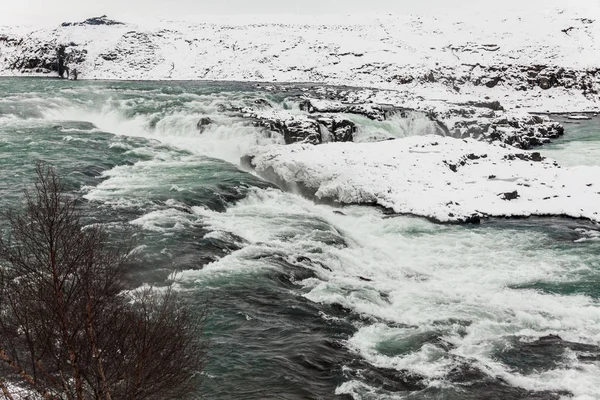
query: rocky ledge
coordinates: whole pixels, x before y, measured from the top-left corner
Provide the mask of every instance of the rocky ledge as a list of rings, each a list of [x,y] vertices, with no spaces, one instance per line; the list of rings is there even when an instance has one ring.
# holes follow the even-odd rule
[[[587,219],[600,222],[600,167],[563,168],[535,152],[522,151],[504,144],[490,144],[470,139],[459,139],[428,135],[376,143],[355,144],[351,143],[333,143],[316,146],[308,144],[256,147],[241,159],[243,165],[254,170],[261,176],[287,190],[298,192],[320,201],[342,204],[364,204],[381,206],[397,213],[421,216],[442,223],[476,222],[485,217],[518,217],[556,215]]]
[[[458,138],[471,138],[488,142],[499,142],[523,149],[528,149],[550,142],[551,139],[560,137],[564,132],[563,126],[546,116],[529,114],[519,110],[506,111],[499,102],[484,101],[455,104],[444,102],[427,102],[423,108],[412,108],[380,103],[370,100],[357,99],[357,91],[331,88],[318,88],[289,96],[284,103],[292,108],[288,110],[274,107],[266,100],[260,98],[248,107],[221,106],[220,111],[232,115],[236,115],[251,120],[255,126],[263,127],[282,136],[286,144],[301,142],[316,144],[335,142],[374,142],[415,135],[433,134]],[[407,127],[405,132],[390,132],[383,128],[386,122],[405,123]],[[299,88],[278,86],[270,89],[279,91],[295,91]],[[197,127],[202,131],[207,122],[201,118]],[[368,131],[366,127],[368,120],[371,129],[380,125],[381,129]],[[360,117],[365,118],[361,124]]]

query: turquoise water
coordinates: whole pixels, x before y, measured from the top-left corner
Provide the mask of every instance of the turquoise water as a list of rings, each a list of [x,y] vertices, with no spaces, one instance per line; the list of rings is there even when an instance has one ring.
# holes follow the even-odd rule
[[[556,159],[562,165],[566,166],[589,165],[596,165],[600,164],[600,140],[598,132],[600,128],[600,116],[592,117],[591,121],[585,121],[570,120],[561,116],[556,116],[557,120],[564,124],[567,134],[561,138],[544,148],[544,153],[549,157]]]
[[[124,232],[134,235],[140,259],[131,268],[131,284],[164,284],[177,268],[177,285],[193,309],[202,309],[208,300],[210,314],[205,335],[211,342],[209,359],[198,394],[211,399],[374,399],[555,398],[552,393],[569,392],[577,398],[600,398],[600,348],[600,233],[593,223],[560,219],[493,220],[478,226],[441,226],[410,217],[388,218],[376,209],[349,206],[340,211],[284,192],[239,167],[239,157],[251,146],[281,141],[225,109],[252,105],[255,99],[267,99],[276,107],[290,108],[295,90],[273,93],[251,84],[196,82],[75,82],[35,79],[0,79],[0,208],[19,206],[22,190],[32,183],[35,160],[51,162],[67,180],[69,190],[85,199],[81,205],[87,222],[104,224],[117,241]],[[570,165],[593,164],[600,153],[600,128],[595,120],[566,125],[566,137],[539,151]],[[548,334],[558,335],[568,344],[526,347],[528,343]],[[208,115],[216,123],[200,135],[196,128],[197,120]],[[581,348],[567,343],[590,345],[584,358]]]

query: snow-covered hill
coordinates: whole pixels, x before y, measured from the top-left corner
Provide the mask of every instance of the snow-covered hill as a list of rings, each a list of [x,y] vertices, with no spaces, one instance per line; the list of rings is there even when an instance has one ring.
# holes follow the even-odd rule
[[[67,65],[85,79],[123,79],[234,80],[274,82],[310,82],[399,90],[394,100],[399,103],[438,99],[458,101],[487,97],[500,100],[505,107],[524,107],[537,111],[600,110],[600,13],[591,8],[587,12],[551,9],[519,14],[490,15],[467,13],[462,19],[433,17],[383,15],[340,17],[268,17],[206,18],[202,21],[148,21],[137,23],[115,23],[105,18],[89,20],[82,23],[67,23],[54,29],[26,30],[0,26],[0,75],[57,74],[57,47],[66,46]]]

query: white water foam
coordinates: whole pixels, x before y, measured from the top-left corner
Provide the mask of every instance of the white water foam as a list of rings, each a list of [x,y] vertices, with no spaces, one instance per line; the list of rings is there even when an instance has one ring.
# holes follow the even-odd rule
[[[511,285],[540,281],[568,282],[574,274],[592,269],[599,261],[597,255],[585,260],[578,249],[560,248],[545,234],[522,230],[438,226],[416,218],[385,218],[376,210],[357,207],[344,208],[345,215],[336,214],[329,206],[318,206],[297,196],[272,190],[258,190],[222,214],[199,208],[194,209],[214,231],[233,233],[248,241],[250,245],[207,266],[203,270],[184,272],[184,279],[190,281],[208,281],[224,274],[256,273],[273,266],[252,259],[253,255],[269,252],[284,255],[290,263],[297,263],[298,256],[309,257],[313,264],[299,263],[314,270],[318,277],[302,281],[309,299],[321,303],[336,303],[361,314],[377,318],[383,322],[364,326],[348,341],[348,346],[376,366],[407,370],[427,377],[432,385],[443,384],[442,377],[463,360],[479,365],[492,376],[501,377],[511,384],[532,390],[568,390],[580,398],[600,396],[600,369],[597,363],[582,364],[572,359],[568,367],[527,375],[517,373],[494,358],[494,350],[506,344],[507,337],[558,334],[565,340],[594,344],[600,342],[600,308],[597,301],[583,295],[566,296],[531,290],[511,289]],[[419,343],[419,337],[432,332],[454,347],[448,352],[434,343]],[[401,349],[395,354],[382,354],[379,347],[390,343]],[[342,233],[348,247],[323,242]],[[318,263],[328,266],[331,272],[319,267]]]
[[[420,112],[407,111],[404,117],[398,114],[393,115],[389,117],[384,121],[371,120],[363,116],[351,115],[346,114],[345,117],[356,123],[358,127],[358,131],[355,135],[354,142],[368,142],[413,136],[421,136],[431,134],[439,134],[440,130],[436,123],[428,118],[424,113]]]
[[[582,364],[573,359],[568,367],[527,375],[514,372],[493,357],[494,350],[509,336],[539,336],[558,333],[565,340],[595,344],[600,343],[600,308],[597,301],[582,295],[566,296],[531,290],[511,289],[511,285],[540,281],[567,282],[579,270],[591,270],[598,257],[585,260],[579,251],[558,248],[545,234],[519,230],[473,229],[466,227],[440,226],[415,218],[384,218],[377,210],[357,207],[344,208],[345,215],[336,214],[331,207],[318,205],[294,195],[272,190],[257,190],[222,214],[198,207],[193,210],[213,231],[212,235],[234,234],[249,242],[247,246],[208,265],[202,271],[186,271],[182,278],[188,282],[207,281],[224,275],[257,273],[275,267],[254,256],[266,253],[283,255],[288,261],[315,270],[316,277],[301,282],[310,300],[321,303],[337,303],[358,313],[380,319],[379,323],[362,326],[347,345],[376,366],[403,369],[426,376],[432,385],[439,385],[443,376],[461,360],[467,359],[512,384],[533,390],[569,390],[579,399],[600,397],[600,369],[597,363]],[[152,116],[126,116],[111,105],[102,110],[92,111],[76,107],[47,111],[47,119],[90,121],[103,130],[123,135],[157,139],[164,143],[237,163],[242,150],[258,141],[255,128],[233,120],[223,121],[214,115],[217,125],[200,135],[195,130],[196,115],[184,112],[161,117],[152,128]],[[144,191],[158,179],[153,174],[131,173],[131,167],[122,166],[107,172],[109,178],[89,193],[87,197],[103,201],[128,201],[132,190]],[[186,221],[176,209],[147,214],[132,222],[147,230],[186,229]],[[137,163],[133,168],[145,169],[150,163],[193,162],[184,159],[172,160],[161,151],[148,146],[145,150],[156,159]],[[433,331],[454,348],[447,351],[432,343],[418,344],[419,336]],[[386,355],[379,348],[385,344],[418,343],[408,350]],[[341,392],[355,390],[358,384],[351,382],[339,388]],[[314,263],[298,262],[298,256],[310,258]]]
[[[278,143],[282,143],[282,138],[278,135],[272,136],[264,130],[253,126],[249,121],[239,118],[226,116],[216,111],[217,99],[210,96],[203,103],[193,102],[184,109],[167,114],[160,113],[131,115],[127,115],[122,111],[131,109],[131,105],[123,101],[116,105],[109,101],[99,110],[93,110],[78,106],[48,109],[43,113],[46,120],[59,121],[69,120],[90,122],[103,131],[109,132],[114,134],[158,140],[163,143],[198,154],[221,159],[238,165],[240,158],[251,146]],[[196,124],[201,117],[210,117],[214,122],[201,133],[197,129]],[[145,107],[151,105],[144,103]]]

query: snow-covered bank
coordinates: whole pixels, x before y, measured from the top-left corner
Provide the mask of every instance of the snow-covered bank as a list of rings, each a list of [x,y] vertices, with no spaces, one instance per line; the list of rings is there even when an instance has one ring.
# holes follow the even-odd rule
[[[334,143],[317,146],[305,144],[259,147],[253,149],[243,160],[244,164],[253,168],[262,176],[289,190],[295,190],[318,199],[346,204],[374,204],[388,208],[397,213],[418,215],[442,222],[456,222],[475,221],[482,217],[493,216],[517,217],[539,215],[562,215],[577,218],[588,218],[600,223],[600,167],[584,167],[562,168],[553,161],[544,158],[538,153],[524,152],[505,145],[488,144],[470,139],[456,139],[429,135],[368,144]]]
[[[139,23],[114,23],[107,19],[75,24],[64,24],[54,29],[36,29],[29,32],[7,27],[0,28],[0,74],[9,75],[56,73],[57,69],[57,47],[66,46],[67,64],[85,79],[129,79],[230,80],[284,82],[309,82],[388,89],[387,99],[395,104],[415,106],[431,100],[461,102],[488,97],[510,108],[519,107],[537,111],[600,111],[598,96],[600,84],[600,11],[592,6],[584,12],[573,9],[529,9],[518,14],[490,15],[470,11],[459,17],[440,18],[431,16],[388,15],[323,17],[315,18],[270,16],[247,18],[205,18],[200,21],[155,21]]]

